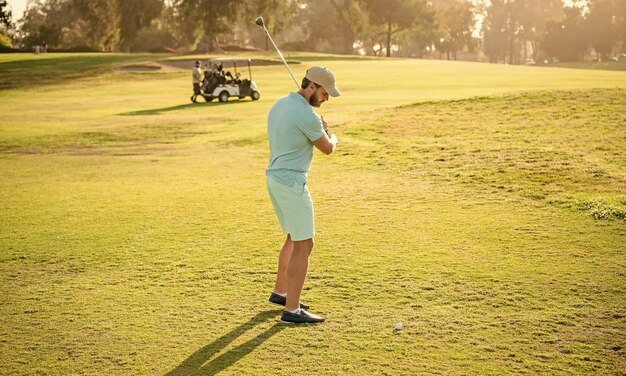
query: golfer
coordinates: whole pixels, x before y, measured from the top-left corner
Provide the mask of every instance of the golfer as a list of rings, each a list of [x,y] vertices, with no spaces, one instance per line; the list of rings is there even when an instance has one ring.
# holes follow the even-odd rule
[[[314,110],[332,97],[338,97],[342,93],[336,88],[334,74],[326,67],[314,66],[308,69],[299,90],[277,100],[268,114],[268,134],[270,150],[270,161],[266,171],[268,192],[281,228],[286,237],[280,253],[275,288],[269,299],[271,303],[285,306],[281,319],[282,323],[310,323],[323,322],[324,318],[305,311],[309,307],[299,302],[308,267],[308,259],[314,245],[314,216],[313,205],[307,184],[307,177],[313,154],[313,145],[327,156],[334,151],[338,143],[337,136],[329,133],[327,124]]]

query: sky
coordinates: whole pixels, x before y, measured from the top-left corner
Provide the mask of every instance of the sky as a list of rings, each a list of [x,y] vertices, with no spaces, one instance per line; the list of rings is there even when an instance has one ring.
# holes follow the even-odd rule
[[[27,2],[30,0],[7,0],[8,4],[11,6],[12,10],[12,17],[14,21],[21,19],[26,8]],[[566,5],[571,6],[573,2],[572,0],[563,0]]]
[[[15,21],[19,20],[22,17],[26,7],[27,0],[7,0],[9,6],[11,6],[12,10],[12,19]]]

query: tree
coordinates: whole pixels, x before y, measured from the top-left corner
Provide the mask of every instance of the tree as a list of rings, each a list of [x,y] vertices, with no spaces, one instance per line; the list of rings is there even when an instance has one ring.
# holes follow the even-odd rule
[[[367,27],[367,23],[366,16],[362,10],[359,0],[318,0],[309,2],[306,8],[306,20],[309,31],[309,36],[308,45],[319,48],[321,44],[328,47],[324,52],[328,52],[350,54],[354,52],[354,45],[357,39],[363,39],[363,35]]]
[[[348,54],[354,52],[354,44],[357,38],[356,35],[364,30],[365,16],[358,1],[352,0],[330,0],[330,2],[338,19],[337,25],[341,48],[340,53]]]
[[[0,0],[0,47],[12,47],[12,43],[10,37],[9,39],[9,34],[12,30],[14,28],[12,20],[12,13],[10,9],[8,9],[8,4],[6,0]]]
[[[586,19],[590,37],[590,41],[592,46],[598,55],[598,61],[607,60],[612,51],[615,44],[619,39],[618,30],[617,7],[611,0],[592,0],[589,4],[589,13]]]
[[[258,30],[258,26],[254,25],[253,23],[257,16],[263,16],[267,28],[271,35],[275,36],[284,30],[290,21],[298,13],[298,3],[293,0],[248,0],[245,6],[245,10],[242,12],[244,16],[242,21],[245,23],[247,30],[251,29]],[[270,50],[269,38],[263,32],[264,40],[264,46],[265,50]],[[252,17],[249,15],[255,15]]]
[[[30,3],[23,18],[20,30],[23,44],[27,47],[39,45],[44,42],[52,48],[65,49],[79,47],[95,50],[104,50],[109,51],[120,48],[130,52],[131,47],[136,47],[135,41],[140,31],[145,28],[150,27],[153,20],[163,14],[163,0],[37,0]],[[165,38],[164,32],[159,31],[156,33]]]
[[[116,46],[119,39],[119,19],[115,0],[38,0],[29,4],[23,18],[21,28],[22,42],[26,48],[46,43],[49,47],[63,49],[77,47],[85,47],[96,50],[111,49]]]
[[[456,61],[456,53],[471,42],[473,26],[475,22],[472,2],[464,0],[440,0],[436,6],[439,25],[438,31],[439,37],[435,39],[435,45],[439,51],[446,53],[448,61],[451,55]]]
[[[489,56],[491,62],[505,62],[509,51],[514,32],[512,22],[510,18],[509,3],[505,0],[492,0],[490,5],[486,9],[486,16],[484,20],[483,27],[484,53]]]
[[[617,10],[616,15],[616,19],[618,31],[618,35],[619,39],[622,43],[622,53],[626,52],[626,1],[620,1],[616,0],[615,4]]]
[[[245,3],[240,0],[173,0],[173,6],[177,8],[183,24],[192,25],[199,25],[201,32],[200,36],[205,44],[208,51],[214,51],[218,49],[218,36],[222,33],[230,33],[231,29],[231,23],[236,21],[240,12],[244,9]],[[187,38],[193,39],[194,45],[197,40],[196,29],[191,25],[184,33]]]
[[[166,10],[166,19],[168,19],[175,38],[180,47],[189,47],[195,45],[198,38],[197,35],[201,29],[200,25],[196,22],[196,16],[194,12],[194,8],[188,4],[183,4],[183,0],[172,0],[171,5]]]
[[[518,63],[529,58],[528,43],[531,47],[533,60],[537,58],[539,50],[539,41],[545,35],[546,26],[549,21],[560,21],[563,16],[563,0],[492,0],[486,8],[486,16],[483,26],[484,48],[491,61],[500,61],[512,63]]]
[[[118,44],[120,36],[120,20],[121,18],[117,0],[70,0],[73,9],[77,11],[81,19],[85,21],[87,28],[87,40],[91,46],[101,50],[108,51],[112,50]]]
[[[117,0],[117,7],[120,14],[120,29],[119,33],[120,37],[120,48],[125,51],[130,52],[130,48],[133,44],[140,30],[151,25],[151,21],[160,16],[163,10],[164,6],[163,0]]]
[[[425,0],[362,0],[369,16],[370,22],[376,25],[381,25],[383,30],[380,34],[384,35],[385,39],[386,53],[387,58],[391,56],[392,40],[395,34],[408,29],[414,25],[422,18],[427,17],[429,11],[430,3]]]
[[[9,30],[13,28],[12,16],[12,12],[9,8],[8,4],[6,0],[0,0],[0,26],[2,26],[5,30]]]
[[[567,62],[570,61],[582,61],[585,52],[588,48],[589,44],[589,34],[585,26],[582,8],[572,7],[567,7],[564,9],[565,17],[562,21],[554,21],[548,22],[544,36],[541,45],[542,49],[551,57],[556,57],[561,61]]]
[[[409,30],[408,35],[407,56],[415,56],[422,59],[425,50],[430,49],[441,36],[438,20],[435,16],[433,11],[430,17],[421,19]]]
[[[51,47],[58,48],[61,44],[64,30],[70,29],[72,23],[77,17],[66,0],[49,0],[44,2],[38,1],[31,3],[25,12],[21,22],[20,32],[21,34],[21,43],[27,48],[40,45],[44,42]]]
[[[545,32],[548,21],[557,21],[562,20],[564,14],[563,9],[564,8],[562,0],[515,0],[512,5],[511,9],[519,23],[519,27],[515,34],[522,43],[524,59],[528,58],[527,43],[528,41],[532,48],[532,58],[536,61],[539,50],[538,46],[540,38]]]

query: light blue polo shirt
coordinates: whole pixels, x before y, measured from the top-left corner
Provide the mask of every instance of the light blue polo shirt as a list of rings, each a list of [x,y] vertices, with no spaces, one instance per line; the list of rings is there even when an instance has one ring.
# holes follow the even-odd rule
[[[290,185],[295,181],[305,185],[312,158],[314,146],[313,142],[323,136],[324,132],[320,117],[304,97],[297,93],[292,92],[287,96],[278,99],[269,112],[268,119],[268,136],[270,148],[270,159],[266,174],[274,178],[283,184]]]

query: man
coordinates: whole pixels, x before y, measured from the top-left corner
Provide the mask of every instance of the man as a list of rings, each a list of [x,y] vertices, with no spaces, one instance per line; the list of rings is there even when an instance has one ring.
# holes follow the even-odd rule
[[[196,61],[195,64],[194,68],[192,70],[193,96],[192,94],[191,99],[192,103],[196,103],[196,97],[201,94],[201,89],[200,91],[202,80],[202,74],[201,65],[200,61]]]
[[[314,229],[313,206],[307,185],[307,176],[313,154],[314,146],[328,156],[334,151],[338,143],[337,137],[329,132],[325,121],[313,110],[329,100],[329,96],[337,97],[342,95],[335,86],[335,77],[328,68],[320,66],[312,66],[306,73],[299,90],[279,99],[270,110],[268,117],[268,134],[270,149],[270,162],[266,171],[268,192],[283,232],[287,236],[280,253],[275,288],[269,299],[272,303],[285,306],[281,319],[282,323],[310,323],[323,322],[324,318],[305,311],[308,307],[300,302],[300,296],[308,267],[308,259],[313,247]]]

